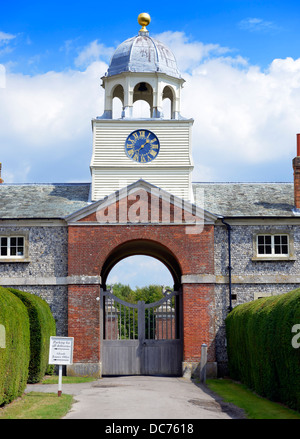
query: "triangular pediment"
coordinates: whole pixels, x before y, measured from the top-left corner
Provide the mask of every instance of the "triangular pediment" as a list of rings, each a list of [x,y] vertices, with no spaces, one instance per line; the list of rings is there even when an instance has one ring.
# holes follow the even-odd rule
[[[201,203],[194,204],[175,196],[160,188],[144,180],[140,179],[134,183],[127,186],[115,192],[101,200],[94,202],[64,218],[68,224],[80,223],[115,224],[182,224],[186,225],[205,224],[214,224],[219,217],[206,211],[201,207]]]

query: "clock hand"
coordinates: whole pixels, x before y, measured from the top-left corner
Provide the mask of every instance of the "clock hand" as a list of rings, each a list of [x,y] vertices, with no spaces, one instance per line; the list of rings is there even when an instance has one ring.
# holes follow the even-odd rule
[[[141,151],[139,150],[145,147],[144,146],[147,144],[145,143],[149,143],[149,140],[145,140],[147,141],[142,145],[140,147],[137,151]]]

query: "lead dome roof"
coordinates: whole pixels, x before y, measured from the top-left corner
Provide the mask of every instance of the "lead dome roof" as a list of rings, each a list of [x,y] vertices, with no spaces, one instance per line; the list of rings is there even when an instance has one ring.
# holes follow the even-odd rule
[[[141,30],[137,36],[127,39],[118,46],[111,60],[106,76],[111,76],[126,72],[160,72],[175,77],[180,78],[181,76],[177,66],[176,60],[174,55],[169,48],[159,41],[151,37],[149,37],[148,32],[141,32]]]

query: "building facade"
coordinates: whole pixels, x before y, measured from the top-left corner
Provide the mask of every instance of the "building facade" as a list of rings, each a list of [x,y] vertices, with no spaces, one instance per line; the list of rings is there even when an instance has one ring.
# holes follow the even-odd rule
[[[166,46],[150,37],[144,25],[138,35],[125,41],[117,48],[103,81],[105,104],[103,115],[92,121],[93,143],[91,166],[91,182],[84,184],[0,184],[0,284],[37,294],[48,302],[56,320],[58,335],[74,337],[74,364],[68,368],[68,374],[97,376],[112,373],[111,364],[117,360],[128,374],[125,364],[137,359],[131,373],[160,373],[190,376],[199,366],[202,343],[208,345],[208,373],[212,376],[226,374],[227,355],[224,319],[232,307],[268,295],[282,294],[300,286],[300,158],[300,146],[293,162],[294,183],[192,183],[191,176],[193,165],[191,143],[193,119],[183,117],[180,112],[181,87],[184,81],[179,73],[174,56]],[[107,306],[113,299],[106,285],[107,276],[114,265],[127,256],[139,254],[153,256],[166,265],[174,280],[174,294],[167,310],[176,310],[176,333],[169,338],[161,334],[148,341],[144,329],[126,343],[121,339],[122,309],[126,304],[114,302],[114,318],[121,326],[114,330],[114,338],[108,341],[105,334],[105,318],[109,317]],[[133,118],[133,103],[142,99],[149,104],[150,115],[148,119]],[[117,96],[122,102],[122,118],[113,120],[113,100]],[[171,104],[170,118],[165,119],[162,113],[163,101],[167,97]],[[131,327],[143,326],[137,305],[131,313],[136,320]],[[163,369],[168,356],[177,366]],[[149,18],[142,16],[139,22],[149,24]],[[164,305],[158,303],[160,316]],[[157,309],[150,315],[158,315]]]

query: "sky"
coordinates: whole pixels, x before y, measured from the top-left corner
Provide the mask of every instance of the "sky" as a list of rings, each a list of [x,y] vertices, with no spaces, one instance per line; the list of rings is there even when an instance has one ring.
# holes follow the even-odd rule
[[[112,53],[122,41],[137,34],[139,27],[137,17],[140,12],[149,12],[152,21],[148,27],[151,36],[165,43],[173,51],[185,83],[182,91],[181,112],[182,116],[194,119],[192,143],[194,163],[193,181],[292,182],[292,160],[296,153],[296,135],[300,129],[300,3],[295,1],[261,0],[191,0],[166,2],[148,1],[112,2],[55,0],[44,2],[30,0],[9,2],[0,0],[0,158],[4,183],[89,182],[92,147],[91,119],[102,115],[104,91],[101,85],[101,78],[107,70]]]

